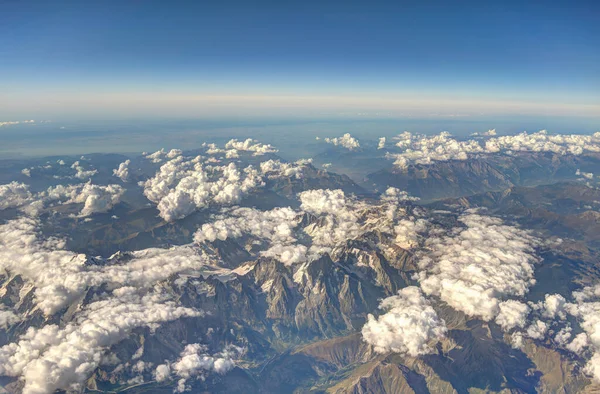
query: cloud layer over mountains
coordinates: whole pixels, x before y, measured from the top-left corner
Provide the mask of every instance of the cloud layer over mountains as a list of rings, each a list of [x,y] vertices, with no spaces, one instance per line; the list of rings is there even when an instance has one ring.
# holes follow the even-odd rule
[[[32,307],[25,312],[14,305],[0,303],[0,330],[7,330],[33,321],[38,322],[0,348],[0,374],[21,379],[26,394],[51,393],[58,389],[81,389],[89,377],[102,365],[116,365],[144,373],[161,384],[167,382],[179,393],[210,374],[227,374],[244,355],[244,349],[229,343],[210,348],[196,340],[178,349],[170,358],[151,365],[118,358],[111,349],[140,329],[155,330],[162,324],[185,318],[196,319],[206,315],[204,311],[186,304],[172,290],[192,276],[200,283],[207,277],[222,284],[248,274],[260,262],[281,274],[291,295],[323,291],[312,287],[307,272],[326,261],[352,280],[373,280],[367,284],[378,291],[379,309],[355,312],[362,338],[377,353],[396,353],[410,358],[437,352],[435,345],[450,331],[440,313],[442,307],[500,327],[507,343],[519,349],[528,341],[545,341],[581,357],[586,363],[585,371],[600,380],[600,285],[591,285],[569,294],[546,294],[540,302],[528,302],[528,293],[536,283],[536,267],[543,263],[538,249],[548,246],[536,234],[483,211],[456,209],[441,212],[416,205],[417,199],[394,187],[368,197],[359,197],[335,188],[304,189],[285,200],[292,206],[274,206],[268,210],[238,206],[244,199],[260,191],[272,180],[284,180],[284,185],[303,178],[311,161],[283,162],[272,155],[277,149],[250,139],[229,141],[222,147],[207,143],[198,152],[186,153],[180,150],[162,150],[112,166],[107,178],[122,184],[55,184],[35,193],[30,186],[16,181],[0,186],[0,210],[12,210],[0,224],[0,268],[7,280],[22,279]],[[109,212],[125,199],[125,187],[135,189],[146,204],[150,200],[167,227],[198,210],[206,210],[206,219],[195,223],[191,244],[116,253],[110,257],[98,257],[67,250],[66,233],[48,233],[43,220],[53,215],[67,222],[76,231],[81,218]],[[396,142],[395,165],[426,164],[436,160],[465,160],[473,156],[493,153],[538,152],[579,155],[588,152],[600,152],[600,136],[552,136],[542,132],[500,138],[491,133],[468,141],[457,141],[445,132],[432,138],[403,133]],[[387,269],[397,275],[399,255],[406,258],[402,289],[388,290],[377,276]],[[258,286],[253,296],[270,303],[273,280],[262,283],[255,276],[243,286]],[[68,181],[90,178],[96,170],[75,161]],[[360,143],[348,134],[325,142],[351,150],[359,149]],[[234,263],[222,252],[223,244],[232,244],[244,261]],[[64,216],[52,208],[73,204],[75,214]],[[377,148],[389,149],[390,142],[382,138]],[[375,257],[389,266],[374,266]],[[151,173],[139,177],[145,165]],[[359,257],[335,260],[342,255]]]

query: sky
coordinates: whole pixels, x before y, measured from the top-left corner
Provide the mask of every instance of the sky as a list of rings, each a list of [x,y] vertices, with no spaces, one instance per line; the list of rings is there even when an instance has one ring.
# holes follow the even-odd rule
[[[503,116],[507,115],[600,117],[600,3],[596,1],[543,2],[415,1],[326,2],[224,1],[34,1],[0,0],[0,121],[27,119],[74,119],[256,117],[302,118]]]

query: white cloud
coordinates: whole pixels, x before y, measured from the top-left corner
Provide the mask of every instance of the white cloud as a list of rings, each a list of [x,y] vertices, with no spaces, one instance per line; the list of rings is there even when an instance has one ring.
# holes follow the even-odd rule
[[[421,198],[410,196],[406,191],[402,191],[398,189],[393,187],[389,187],[381,196],[381,200],[396,203],[404,201],[419,201]]]
[[[310,161],[299,161],[295,163],[285,163],[278,160],[268,160],[268,161],[260,163],[260,171],[270,179],[279,178],[302,178],[303,170],[306,165],[310,163]]]
[[[543,339],[545,335],[548,330],[548,325],[544,322],[540,320],[535,320],[532,324],[528,326],[526,331],[527,335],[528,336],[533,339],[537,339],[539,340]]]
[[[78,300],[91,288],[104,288],[89,304],[83,303],[76,310],[71,320],[63,325],[48,324],[36,328],[32,327],[16,341],[0,348],[0,374],[23,378],[25,394],[51,393],[58,389],[78,390],[103,360],[108,348],[127,337],[137,326],[155,328],[161,323],[187,316],[198,316],[201,312],[180,306],[156,284],[176,274],[199,274],[212,271],[221,272],[221,268],[208,266],[210,258],[200,250],[191,246],[180,246],[167,249],[152,248],[124,254],[119,253],[97,264],[90,264],[88,257],[64,249],[64,241],[56,238],[43,239],[40,234],[38,220],[22,218],[0,225],[0,269],[10,275],[20,275],[24,281],[34,285],[34,303],[45,315],[51,315]],[[0,327],[8,327],[23,318],[8,310],[0,310]],[[224,352],[214,359],[212,370],[221,373],[229,368],[227,358]],[[140,369],[139,363],[133,367]]]
[[[454,138],[447,132],[432,136],[428,136],[406,132],[395,138],[397,141],[396,146],[401,153],[388,153],[387,157],[395,160],[395,165],[401,168],[405,168],[411,164],[430,164],[435,161],[466,160],[471,157],[479,155],[499,153],[510,154],[517,152],[553,152],[559,154],[581,155],[585,152],[600,152],[600,132],[592,135],[563,135],[559,134],[551,135],[544,131],[530,134],[526,132],[517,135],[496,137],[494,133],[489,133],[480,134],[486,138],[482,139],[461,141]]]
[[[31,328],[16,341],[0,348],[0,374],[11,376],[21,376],[24,381],[23,394],[50,394],[59,389],[80,389],[89,376],[98,366],[106,349],[127,337],[135,328],[145,326],[154,328],[157,324],[187,316],[197,316],[198,312],[191,309],[177,306],[164,296],[152,293],[141,295],[133,288],[122,288],[113,292],[113,297],[103,300],[92,302],[79,312],[74,321],[67,323],[63,328],[56,325],[46,325],[40,328]]]
[[[269,240],[278,243],[290,243],[295,241],[293,234],[293,230],[299,223],[299,214],[290,208],[278,208],[268,211],[262,211],[250,208],[238,208],[227,212],[227,217],[210,223],[206,223],[195,233],[194,238],[196,242],[224,240],[230,237],[239,237],[244,233],[249,233],[257,237]]]
[[[271,247],[267,250],[261,253],[263,256],[275,258],[280,261],[285,265],[289,265],[301,263],[306,262],[308,257],[307,254],[308,250],[306,246],[302,245],[284,245],[278,244]]]
[[[129,159],[125,161],[121,163],[120,163],[118,168],[113,170],[113,175],[119,178],[124,182],[127,182],[129,178],[129,166],[131,162]]]
[[[244,151],[253,152],[253,156],[258,156],[263,155],[267,153],[274,153],[279,151],[269,144],[263,144],[255,140],[249,138],[244,141],[238,141],[237,139],[233,139],[227,142],[225,146],[226,149],[233,149],[237,151]]]
[[[163,164],[153,178],[148,179],[144,184],[144,193],[149,200],[155,202],[162,218],[169,221],[183,218],[198,209],[205,208],[212,203],[218,205],[231,205],[237,203],[254,189],[264,184],[258,171],[253,166],[248,166],[240,171],[234,163],[223,166],[203,166],[201,162],[202,156],[187,160],[180,156]]]
[[[10,310],[7,310],[4,306],[0,304],[0,329],[6,329],[11,326],[21,321],[22,317]]]
[[[392,352],[404,354],[414,357],[432,352],[430,342],[436,341],[444,337],[447,330],[444,321],[440,319],[435,311],[427,301],[418,287],[411,286],[400,290],[397,296],[388,297],[381,302],[380,308],[386,312],[377,318],[372,315],[368,315],[368,320],[362,329],[362,337],[368,343],[374,346],[375,351],[382,353]]]
[[[583,172],[579,170],[581,169],[577,169],[575,175],[580,176],[581,176],[586,179],[591,180],[594,178],[594,174],[593,173]]]
[[[499,303],[499,313],[496,318],[496,321],[506,332],[516,327],[522,328],[526,325],[528,316],[530,312],[530,308],[527,304],[514,300],[510,300]]]
[[[11,208],[21,207],[31,201],[32,196],[29,190],[29,186],[25,184],[16,182],[11,182],[11,183],[0,185],[0,210]]]
[[[152,162],[152,163],[156,164],[160,163],[166,159],[170,160],[179,157],[184,153],[178,149],[172,149],[168,152],[165,151],[165,149],[161,149],[151,154],[144,154],[144,157]]]
[[[380,137],[378,143],[378,149],[382,149],[385,148],[386,142],[386,137]]]
[[[534,247],[540,242],[528,232],[505,224],[499,219],[468,212],[460,217],[466,228],[455,228],[445,235],[431,236],[425,242],[425,251],[418,255],[420,269],[419,280],[423,289],[426,294],[438,296],[452,307],[473,317],[477,317],[487,321],[491,320],[500,313],[499,305],[503,298],[512,297],[522,297],[535,282],[534,275],[534,264],[539,260],[534,254]]]
[[[221,352],[213,355],[207,354],[208,348],[200,344],[188,344],[181,353],[179,359],[171,364],[162,364],[157,367],[154,372],[155,379],[159,382],[163,382],[172,378],[173,375],[179,378],[177,386],[174,391],[180,393],[191,390],[185,383],[191,378],[198,377],[203,379],[205,374],[209,372],[215,372],[219,374],[225,374],[235,367],[233,358],[239,356],[243,351],[243,349],[235,346],[228,346]]]
[[[472,134],[470,135],[472,136],[484,136],[482,137],[496,136],[497,134],[496,130],[495,129],[491,129],[486,132],[480,132],[482,133],[476,132]]]
[[[120,185],[105,185],[107,186],[95,185],[90,182],[83,184],[50,187],[46,192],[41,193],[36,197],[43,203],[54,201],[59,201],[63,204],[85,204],[79,214],[80,217],[84,217],[89,216],[95,213],[101,213],[109,211],[114,205],[118,204],[125,190]]]
[[[330,138],[326,138],[323,140],[327,143],[332,144],[336,146],[340,146],[352,151],[352,150],[359,149],[360,145],[359,141],[348,133],[347,133],[340,137]]]
[[[335,190],[323,189],[318,189],[316,190],[310,190],[300,193],[299,196],[301,203],[301,207],[304,211],[316,214],[320,214],[324,213],[335,214],[346,211],[346,198],[344,192],[339,189]]]
[[[84,180],[88,179],[98,173],[99,172],[95,169],[91,169],[87,170],[81,165],[79,161],[75,161],[70,167],[76,171],[75,175],[73,175],[74,178],[78,178],[79,179]]]
[[[171,374],[171,370],[170,365],[165,364],[161,364],[156,367],[154,374],[154,376],[157,382],[161,382],[165,381],[169,378]]]
[[[209,259],[192,248],[183,246],[166,249],[153,248],[132,252],[130,261],[122,265],[118,255],[108,260],[102,265],[88,264],[88,257],[64,249],[64,242],[55,238],[41,239],[38,228],[39,222],[33,219],[23,218],[0,225],[0,269],[19,275],[36,286],[34,302],[47,315],[54,314],[80,296],[87,288],[105,283],[115,286],[137,286],[143,288],[151,286],[158,281],[166,279],[172,274],[201,269],[208,265]]]
[[[4,121],[0,122],[0,127],[12,126],[22,124],[31,124],[35,123],[35,120],[25,120],[23,121]]]
[[[419,246],[423,234],[429,227],[428,221],[424,219],[411,217],[406,219],[399,220],[394,228],[394,232],[396,236],[395,243],[404,249],[409,250]]]
[[[562,295],[556,294],[546,294],[544,304],[543,303],[544,309],[543,316],[553,319],[555,318],[566,319],[566,312],[567,304],[566,300]]]

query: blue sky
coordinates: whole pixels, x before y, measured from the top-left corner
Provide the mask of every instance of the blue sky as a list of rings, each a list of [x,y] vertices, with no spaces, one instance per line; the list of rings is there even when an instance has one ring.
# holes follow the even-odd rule
[[[343,116],[350,113],[376,116],[485,115],[560,115],[580,117],[600,117],[600,4],[593,1],[547,2],[399,2],[349,2],[111,1],[30,1],[0,0],[0,121],[25,118],[205,117],[210,116]]]

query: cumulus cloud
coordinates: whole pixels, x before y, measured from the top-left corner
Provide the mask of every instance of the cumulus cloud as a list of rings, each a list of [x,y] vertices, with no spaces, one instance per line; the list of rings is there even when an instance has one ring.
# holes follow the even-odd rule
[[[195,242],[211,242],[230,238],[251,237],[262,245],[259,251],[262,256],[274,257],[285,264],[294,264],[307,261],[328,252],[367,232],[376,230],[389,233],[390,237],[396,237],[396,243],[408,248],[412,245],[416,245],[429,226],[423,219],[406,214],[406,206],[397,203],[411,199],[404,193],[392,188],[380,201],[374,200],[369,203],[346,196],[342,190],[316,189],[302,192],[298,195],[301,205],[299,211],[288,208],[278,208],[268,211],[263,211],[247,208],[225,209],[210,222],[202,225],[195,234]],[[298,225],[307,213],[316,219],[310,219],[302,226]],[[253,248],[257,245],[255,241]]]
[[[275,258],[280,261],[285,265],[289,265],[301,263],[306,261],[308,257],[307,255],[308,249],[305,245],[286,245],[278,244],[273,246],[272,246],[267,250],[261,253],[263,256]]]
[[[388,153],[387,157],[395,160],[394,164],[400,168],[405,168],[411,164],[430,164],[435,161],[466,160],[473,156],[498,153],[511,154],[518,152],[551,152],[563,155],[567,154],[580,155],[586,152],[600,152],[600,132],[592,135],[564,135],[558,134],[552,135],[543,130],[536,133],[523,133],[511,136],[503,136],[497,137],[491,131],[479,135],[486,138],[482,138],[461,141],[454,138],[447,131],[433,136],[428,136],[406,132],[395,138],[397,140],[396,147],[401,151],[397,153]]]
[[[496,323],[500,325],[506,332],[516,327],[523,328],[527,323],[527,318],[530,312],[530,308],[527,304],[514,300],[509,300],[499,303],[499,312],[496,318]]]
[[[210,223],[206,223],[195,233],[194,238],[196,242],[213,241],[218,240],[225,240],[230,237],[236,238],[242,236],[243,233],[248,233],[260,238],[266,239],[278,243],[290,243],[295,241],[293,234],[293,230],[299,223],[299,214],[290,208],[278,208],[268,211],[262,211],[250,208],[238,208],[232,210],[227,213],[227,217]]]
[[[107,186],[96,185],[90,182],[77,185],[59,185],[51,188],[37,196],[43,202],[59,201],[63,204],[84,204],[82,209],[79,214],[80,217],[84,217],[89,216],[95,213],[101,213],[109,211],[114,205],[118,204],[125,190],[120,185],[105,185]]]
[[[552,319],[559,318],[562,320],[566,318],[566,314],[567,304],[566,299],[562,295],[558,294],[546,294],[545,299],[543,305],[544,309],[543,316]]]
[[[182,155],[184,153],[178,149],[171,149],[168,153],[165,149],[161,149],[151,154],[144,154],[145,158],[156,164],[160,163],[166,159],[173,159]]]
[[[444,320],[439,318],[437,314],[418,287],[410,286],[399,291],[397,296],[388,297],[381,302],[380,307],[386,313],[376,318],[372,315],[368,315],[368,320],[362,329],[362,337],[368,343],[374,346],[375,351],[382,353],[392,352],[404,354],[414,357],[432,352],[431,342],[441,339],[447,331]]]
[[[34,304],[46,315],[54,314],[76,301],[82,302],[69,322],[60,325],[48,324],[31,328],[14,342],[0,348],[0,374],[22,378],[24,382],[23,392],[27,394],[52,393],[58,389],[78,391],[103,360],[109,347],[123,340],[137,327],[148,327],[154,330],[161,323],[185,317],[199,316],[201,312],[181,306],[156,284],[176,274],[197,274],[223,271],[217,267],[209,267],[210,259],[204,252],[191,246],[179,246],[166,249],[153,248],[133,252],[116,254],[98,264],[87,256],[66,250],[64,241],[57,238],[44,238],[41,234],[39,221],[29,218],[20,218],[0,225],[0,270],[10,275],[20,275],[23,280],[34,287]],[[0,309],[0,329],[19,322],[23,318],[9,310]],[[229,367],[226,361],[215,357],[212,370],[221,373]],[[104,289],[88,301],[81,301],[84,294],[92,288]],[[146,369],[146,365],[137,365],[134,369]]]
[[[533,339],[537,339],[539,340],[543,339],[545,335],[548,330],[548,325],[544,322],[540,320],[535,320],[533,323],[528,326],[526,331],[527,335],[528,336]]]
[[[495,129],[491,129],[486,132],[476,132],[470,135],[473,136],[484,136],[482,137],[496,136],[497,134],[496,130]]]
[[[267,153],[274,153],[279,151],[271,145],[267,144],[263,144],[255,140],[249,138],[244,141],[238,141],[237,139],[233,139],[227,142],[225,146],[226,149],[232,149],[238,151],[243,151],[252,152],[254,156],[258,156],[263,155]]]
[[[129,166],[131,162],[129,159],[124,162],[120,163],[118,168],[113,170],[113,175],[119,178],[124,182],[127,182],[129,178]]]
[[[0,185],[0,210],[4,210],[4,209],[20,207],[31,201],[32,195],[29,189],[29,186],[25,184],[16,182],[11,182],[11,183]]]
[[[188,344],[181,353],[179,359],[169,367],[165,368],[164,364],[158,367],[155,375],[159,376],[158,368],[163,369],[160,373],[161,377],[167,372],[167,369],[179,377],[178,385],[175,391],[180,393],[188,390],[185,384],[187,380],[193,377],[200,376],[207,372],[213,371],[220,374],[225,374],[234,368],[235,364],[232,358],[243,351],[241,348],[230,346],[220,353],[213,355],[209,355],[207,347],[200,344]]]
[[[275,258],[287,265],[306,261],[307,246],[297,245],[294,230],[299,224],[301,215],[290,208],[278,208],[268,211],[261,211],[249,208],[237,208],[226,213],[222,218],[212,222],[203,224],[193,237],[196,242],[212,242],[229,238],[238,238],[246,234],[267,242],[271,246],[260,253],[264,256]]]
[[[301,209],[307,212],[318,214],[326,213],[333,214],[337,214],[346,210],[346,200],[345,193],[339,189],[334,190],[324,189],[318,189],[312,190],[305,191],[299,194],[299,198],[301,202]]]
[[[4,306],[0,304],[0,329],[6,329],[22,320],[22,317],[18,315],[12,311],[7,309]]]
[[[382,149],[385,148],[386,142],[386,137],[380,137],[378,143],[378,149]]]
[[[268,160],[268,161],[260,163],[260,169],[262,174],[266,175],[269,179],[282,178],[302,178],[303,170],[306,165],[310,164],[311,161],[301,160],[294,163],[288,163],[282,162],[278,160]]]
[[[381,200],[390,202],[397,203],[404,201],[419,201],[421,198],[411,196],[406,192],[393,187],[389,187],[381,196]]]
[[[98,173],[99,172],[95,169],[91,169],[87,170],[81,165],[80,161],[75,161],[70,167],[76,171],[75,175],[73,175],[73,177],[78,179],[85,180],[90,178]]]
[[[88,305],[76,316],[75,320],[62,327],[52,324],[37,328],[32,327],[16,341],[0,348],[0,374],[10,376],[21,376],[24,381],[23,394],[49,394],[59,390],[80,389],[89,376],[98,366],[106,349],[127,337],[135,328],[144,326],[153,327],[161,323],[187,316],[197,316],[200,312],[178,306],[163,295],[151,293],[142,296],[134,288],[122,288],[113,292],[113,297],[93,302]]]
[[[452,307],[469,315],[488,321],[496,317],[500,312],[500,304],[503,298],[524,296],[534,283],[534,265],[538,260],[534,253],[534,247],[540,242],[528,232],[512,226],[506,225],[498,218],[484,216],[471,212],[467,212],[459,218],[466,227],[453,228],[447,235],[430,236],[425,243],[425,252],[418,256],[420,269],[419,280],[425,294],[438,296]]]
[[[347,133],[340,137],[330,138],[326,138],[323,140],[327,143],[342,147],[352,151],[361,147],[359,141],[348,133]]]
[[[125,286],[149,287],[158,281],[166,279],[172,274],[202,269],[209,264],[208,258],[191,247],[181,246],[168,249],[151,248],[130,253],[127,263],[122,264],[119,255],[113,256],[102,265],[90,264],[87,256],[66,250],[64,241],[55,238],[43,239],[39,231],[39,221],[27,218],[23,218],[0,225],[0,268],[5,271],[20,275],[35,286],[35,303],[45,314],[52,315],[79,297],[87,288],[107,283],[114,287]]]
[[[167,221],[172,221],[183,218],[195,211],[212,206],[225,206],[237,204],[246,196],[256,189],[264,186],[266,180],[280,178],[301,178],[303,170],[311,160],[300,160],[294,163],[285,163],[278,160],[270,160],[254,165],[243,166],[231,160],[239,157],[239,152],[251,152],[255,157],[278,151],[270,145],[263,144],[251,139],[240,141],[234,139],[228,142],[223,150],[215,144],[202,144],[207,156],[186,157],[178,150],[176,155],[168,154],[163,150],[145,156],[157,163],[167,159],[158,170],[154,176],[141,184],[144,188],[144,193],[149,200],[156,203],[161,217]],[[225,154],[225,158],[214,158],[214,154]]]
[[[205,208],[211,203],[219,205],[231,205],[237,203],[254,189],[264,184],[258,171],[253,166],[248,166],[240,171],[234,162],[223,166],[203,166],[200,156],[190,160],[185,160],[182,155],[163,164],[155,175],[144,183],[144,193],[149,200],[155,202],[162,218],[169,221],[183,218],[198,209]]]
[[[410,217],[410,218],[403,219],[398,221],[394,228],[394,232],[396,236],[395,242],[404,249],[409,250],[417,247],[422,239],[422,235],[429,227],[429,223],[426,219]]]

